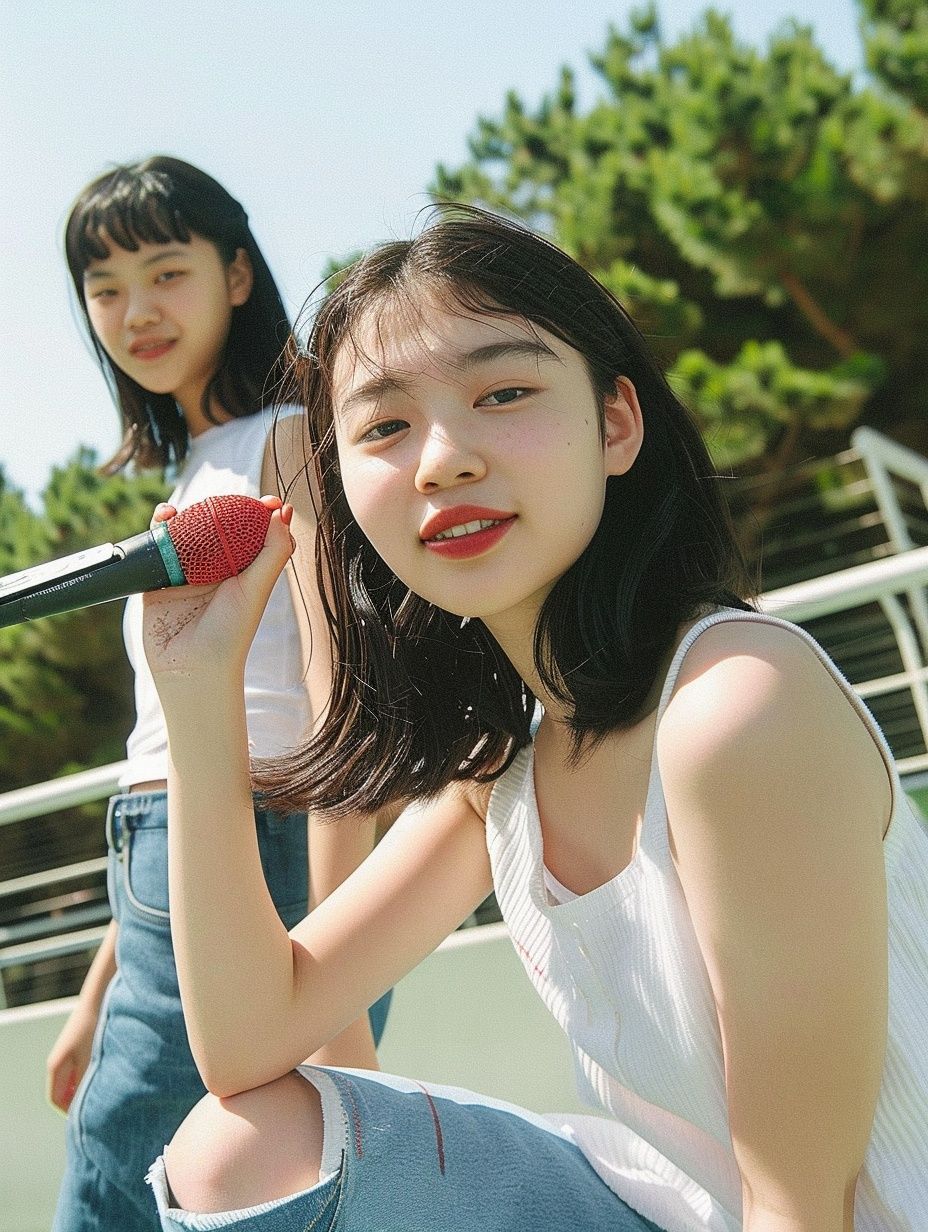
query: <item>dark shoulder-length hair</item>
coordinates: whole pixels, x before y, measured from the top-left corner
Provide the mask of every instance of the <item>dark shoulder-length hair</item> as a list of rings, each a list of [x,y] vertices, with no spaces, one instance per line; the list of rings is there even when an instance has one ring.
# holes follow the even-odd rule
[[[719,483],[699,431],[669,387],[636,327],[614,297],[567,254],[521,225],[472,208],[445,208],[414,240],[386,244],[358,261],[323,303],[296,366],[309,419],[320,498],[317,565],[319,588],[327,600],[334,668],[332,700],[320,730],[304,750],[261,767],[256,782],[277,807],[307,807],[336,816],[434,794],[454,780],[493,778],[529,740],[534,698],[480,621],[453,616],[409,591],[378,556],[355,522],[342,489],[333,429],[333,366],[345,346],[355,347],[359,323],[379,322],[386,334],[392,312],[418,312],[424,297],[437,294],[453,312],[517,316],[562,340],[582,356],[601,406],[620,375],[634,382],[643,411],[644,443],[629,473],[608,479],[603,518],[588,547],[556,584],[541,608],[533,654],[544,686],[568,708],[577,756],[611,731],[637,720],[681,624],[713,604],[744,607],[749,588]]]
[[[112,243],[134,253],[142,243],[188,243],[194,234],[214,243],[223,261],[231,264],[239,248],[246,250],[255,277],[248,301],[234,308],[224,352],[203,396],[203,412],[211,420],[213,399],[233,418],[251,415],[276,401],[292,398],[287,366],[282,356],[290,336],[290,326],[279,290],[250,229],[244,207],[207,173],[181,160],[158,155],[132,165],[117,166],[88,185],[73,205],[65,228],[65,250],[68,267],[89,338],[123,420],[124,438],[118,451],[101,469],[111,474],[132,461],[139,467],[161,467],[183,460],[189,443],[187,426],[172,395],[148,392],[110,360],[89,323],[83,277],[91,260],[107,258]]]

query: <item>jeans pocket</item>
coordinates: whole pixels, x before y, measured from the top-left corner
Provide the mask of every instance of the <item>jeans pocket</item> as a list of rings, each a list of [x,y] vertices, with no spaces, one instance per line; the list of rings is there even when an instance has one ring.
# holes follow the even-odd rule
[[[147,918],[167,922],[169,918],[167,842],[166,827],[126,829],[121,857],[124,873],[124,882],[127,898],[132,907]]]
[[[67,1114],[68,1127],[81,1151],[85,1152],[84,1123],[84,1106],[88,1090],[95,1079],[101,1060],[104,1035],[109,1012],[109,1004],[116,977],[115,975],[109,982],[101,1003],[92,1043],[90,1060],[73,1098]]]

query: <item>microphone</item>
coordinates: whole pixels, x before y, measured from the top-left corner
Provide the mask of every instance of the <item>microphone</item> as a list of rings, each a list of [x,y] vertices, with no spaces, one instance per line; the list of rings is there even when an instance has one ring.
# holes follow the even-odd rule
[[[101,545],[0,579],[0,627],[127,597],[134,593],[183,585],[216,584],[243,571],[262,550],[272,512],[256,498],[239,495],[207,497],[176,514],[170,521],[119,543]]]

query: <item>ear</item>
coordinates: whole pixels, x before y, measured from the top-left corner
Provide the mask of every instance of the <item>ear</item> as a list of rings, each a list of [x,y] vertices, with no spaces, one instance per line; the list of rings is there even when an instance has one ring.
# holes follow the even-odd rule
[[[638,455],[643,439],[643,421],[636,390],[632,382],[622,375],[616,378],[614,393],[606,395],[604,402],[604,431],[605,435],[604,452],[607,475],[623,475],[630,469]]]
[[[226,271],[229,300],[232,307],[242,306],[249,298],[253,287],[254,277],[252,263],[245,249],[240,247]]]

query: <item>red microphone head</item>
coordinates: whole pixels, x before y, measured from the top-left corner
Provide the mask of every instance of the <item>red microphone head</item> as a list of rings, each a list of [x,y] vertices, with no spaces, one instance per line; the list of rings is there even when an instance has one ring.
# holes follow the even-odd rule
[[[167,523],[167,529],[188,585],[216,584],[240,573],[256,558],[264,543],[272,512],[256,498],[240,495],[224,495],[207,498],[181,511]]]

